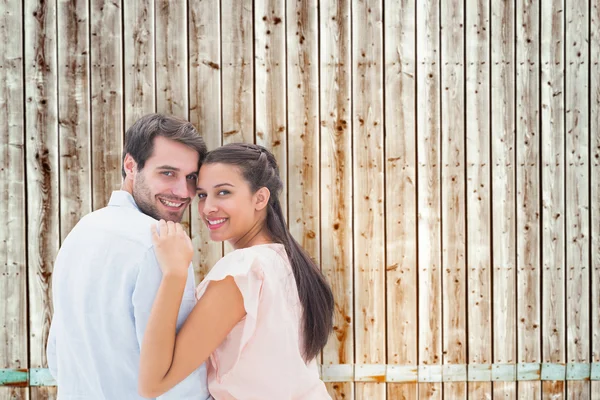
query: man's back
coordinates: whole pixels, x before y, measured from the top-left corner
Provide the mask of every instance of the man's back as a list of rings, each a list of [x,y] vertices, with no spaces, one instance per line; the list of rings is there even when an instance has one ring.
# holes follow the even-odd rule
[[[113,192],[109,206],[88,215],[81,220],[64,241],[56,261],[53,274],[53,290],[54,314],[48,347],[48,358],[51,371],[57,380],[60,399],[138,399],[137,386],[140,345],[153,300],[162,277],[152,246],[150,226],[157,221],[138,210],[131,195],[124,191]],[[161,398],[192,399],[207,399],[205,370],[203,366]],[[178,321],[179,328],[195,304],[193,273],[190,269]]]

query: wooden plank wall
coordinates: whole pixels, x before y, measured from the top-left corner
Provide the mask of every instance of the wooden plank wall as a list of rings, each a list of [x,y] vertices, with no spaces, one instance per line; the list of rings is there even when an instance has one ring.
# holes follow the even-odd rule
[[[275,152],[285,184],[282,199],[292,233],[319,263],[335,294],[334,332],[321,357],[321,373],[334,399],[600,399],[600,127],[600,0],[207,0],[195,2],[180,0],[0,0],[0,194],[0,271],[0,399],[55,399],[55,386],[28,386],[22,371],[46,368],[45,348],[51,316],[51,268],[61,241],[83,215],[106,204],[112,190],[119,187],[123,132],[139,117],[150,112],[171,113],[191,120],[203,134],[210,149],[236,141],[261,143]],[[209,240],[194,205],[186,218],[196,249],[197,280],[230,248]]]

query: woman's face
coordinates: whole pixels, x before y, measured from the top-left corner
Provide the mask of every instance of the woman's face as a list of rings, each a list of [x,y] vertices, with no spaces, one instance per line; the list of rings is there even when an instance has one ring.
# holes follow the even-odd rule
[[[199,173],[197,194],[199,199],[198,208],[199,214],[209,229],[211,241],[229,241],[234,247],[261,224],[260,211],[257,206],[260,202],[256,193],[251,193],[250,185],[243,177],[238,167],[220,163],[202,165]]]

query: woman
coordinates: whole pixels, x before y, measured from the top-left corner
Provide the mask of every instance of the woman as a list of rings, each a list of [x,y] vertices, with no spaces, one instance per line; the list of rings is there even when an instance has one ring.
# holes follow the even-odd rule
[[[180,225],[160,220],[158,233],[154,228],[153,237],[157,257],[163,271],[163,277],[145,333],[141,353],[139,389],[143,396],[156,397],[172,387],[207,360],[209,390],[215,399],[331,399],[319,378],[315,358],[326,343],[332,328],[333,300],[331,289],[313,261],[292,237],[285,223],[278,196],[283,186],[274,156],[262,146],[247,144],[230,144],[209,152],[200,170],[198,182],[199,212],[208,227],[212,241],[229,241],[235,250],[220,260],[197,288],[198,302],[180,331],[176,335],[176,319],[184,288],[187,268],[192,258],[193,248],[190,240]]]

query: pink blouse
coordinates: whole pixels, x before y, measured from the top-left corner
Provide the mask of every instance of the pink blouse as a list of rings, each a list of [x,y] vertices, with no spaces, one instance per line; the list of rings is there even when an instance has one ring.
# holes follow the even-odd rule
[[[228,254],[216,264],[197,288],[197,298],[201,297],[211,281],[219,281],[228,276],[233,277],[243,297],[247,315],[232,330],[221,344],[211,355],[207,365],[209,390],[214,399],[275,400],[308,399],[312,400],[331,399],[319,377],[316,360],[306,364],[302,357],[302,333],[301,324],[302,310],[292,269],[282,244],[266,244],[236,250]]]

